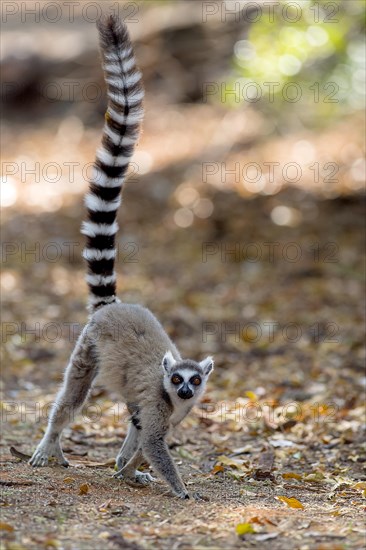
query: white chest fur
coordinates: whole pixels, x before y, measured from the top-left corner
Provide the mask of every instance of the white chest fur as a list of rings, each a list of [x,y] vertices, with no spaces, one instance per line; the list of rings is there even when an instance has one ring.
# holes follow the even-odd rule
[[[173,403],[174,408],[173,413],[170,418],[170,424],[174,426],[175,426],[181,422],[190,411],[194,403],[190,402],[188,403],[183,400],[180,400]]]

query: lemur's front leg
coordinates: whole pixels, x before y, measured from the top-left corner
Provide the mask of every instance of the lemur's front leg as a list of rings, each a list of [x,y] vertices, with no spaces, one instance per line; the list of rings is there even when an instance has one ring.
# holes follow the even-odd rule
[[[156,472],[169,484],[175,495],[182,499],[186,499],[190,498],[186,488],[181,478],[168,449],[165,439],[169,429],[169,417],[166,413],[166,421],[161,420],[165,415],[165,411],[159,411],[155,409],[145,410],[141,416],[141,446],[143,454],[148,460]]]

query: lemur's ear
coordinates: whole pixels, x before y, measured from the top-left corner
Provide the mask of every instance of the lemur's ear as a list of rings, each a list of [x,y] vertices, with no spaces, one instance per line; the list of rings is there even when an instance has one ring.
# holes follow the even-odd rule
[[[162,361],[162,365],[164,370],[169,374],[169,373],[175,364],[176,362],[171,352],[172,351],[167,351]]]
[[[214,365],[214,361],[212,357],[210,356],[208,356],[208,357],[199,363],[200,367],[201,367],[204,374],[204,375],[208,376],[211,372],[213,369]]]

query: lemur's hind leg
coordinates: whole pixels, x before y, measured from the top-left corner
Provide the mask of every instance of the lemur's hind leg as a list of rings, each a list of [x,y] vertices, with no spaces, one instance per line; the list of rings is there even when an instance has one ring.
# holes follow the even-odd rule
[[[87,396],[92,383],[97,373],[97,358],[94,346],[86,334],[86,330],[84,330],[76,345],[65,373],[64,382],[51,411],[47,429],[45,434],[35,451],[29,462],[33,466],[47,466],[49,457],[55,457],[60,464],[68,467],[68,462],[65,458],[62,451],[60,443],[60,437],[64,428],[72,421],[76,414],[83,404]]]
[[[128,428],[128,432],[120,450],[116,458],[116,462],[118,470],[122,470],[131,459],[134,455],[138,449],[139,445],[139,432],[137,428],[131,423]]]

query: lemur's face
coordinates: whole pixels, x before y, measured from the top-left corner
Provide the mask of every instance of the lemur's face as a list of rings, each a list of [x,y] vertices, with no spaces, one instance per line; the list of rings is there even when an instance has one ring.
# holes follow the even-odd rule
[[[176,395],[179,399],[188,400],[193,398],[197,399],[204,391],[208,377],[213,369],[213,359],[209,357],[199,363],[191,360],[186,360],[176,361],[172,356],[171,352],[167,352],[164,357],[162,363],[164,378],[164,388],[173,399]]]

